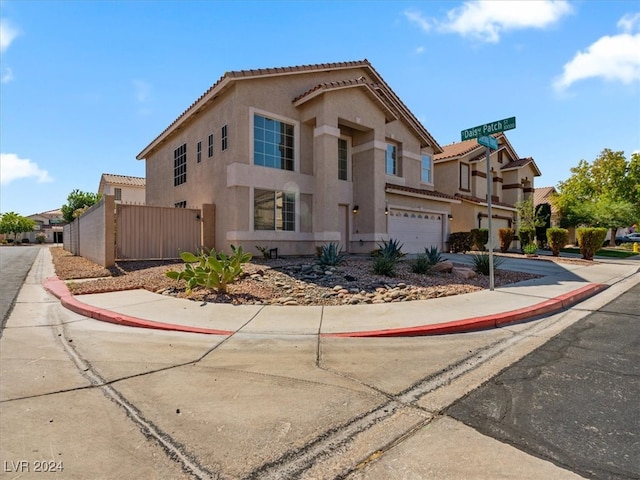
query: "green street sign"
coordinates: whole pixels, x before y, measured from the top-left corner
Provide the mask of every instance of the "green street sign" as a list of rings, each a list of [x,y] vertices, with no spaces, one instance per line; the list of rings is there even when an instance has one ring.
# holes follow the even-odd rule
[[[516,128],[516,117],[512,117],[489,123],[461,131],[461,140],[463,141],[489,135],[495,133],[497,133]]]
[[[478,145],[479,144],[488,147],[494,150],[498,150],[498,143],[497,139],[491,136],[481,136],[477,138]]]

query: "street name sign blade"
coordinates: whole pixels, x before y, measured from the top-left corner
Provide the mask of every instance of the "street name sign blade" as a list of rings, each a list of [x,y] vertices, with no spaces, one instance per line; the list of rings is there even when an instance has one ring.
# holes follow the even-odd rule
[[[516,128],[516,117],[510,117],[505,119],[489,123],[461,131],[461,140],[463,141],[489,135],[495,133],[497,133]]]
[[[498,150],[498,143],[497,139],[491,136],[482,136],[477,138],[477,141],[479,144],[494,150]]]

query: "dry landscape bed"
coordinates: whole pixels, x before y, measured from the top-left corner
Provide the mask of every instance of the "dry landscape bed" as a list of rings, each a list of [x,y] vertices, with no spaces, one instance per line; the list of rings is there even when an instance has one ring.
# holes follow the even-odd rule
[[[242,278],[230,285],[225,295],[199,288],[194,289],[190,295],[186,295],[184,282],[177,282],[164,275],[168,270],[183,270],[183,261],[123,261],[108,269],[79,256],[75,256],[59,247],[52,247],[51,251],[56,274],[60,279],[65,280],[72,294],[77,295],[142,288],[157,293],[206,302],[241,304],[318,305],[329,305],[394,302],[427,299],[469,293],[489,287],[488,276],[478,275],[474,278],[466,279],[450,273],[415,274],[411,272],[409,260],[400,260],[394,277],[374,275],[372,268],[372,259],[368,257],[351,256],[344,264],[327,270],[314,268],[314,257],[304,257],[267,260],[255,257],[245,266]],[[538,277],[531,274],[497,269],[495,275],[495,285],[500,286]],[[577,262],[582,260],[570,259],[552,259],[545,256],[544,260]]]

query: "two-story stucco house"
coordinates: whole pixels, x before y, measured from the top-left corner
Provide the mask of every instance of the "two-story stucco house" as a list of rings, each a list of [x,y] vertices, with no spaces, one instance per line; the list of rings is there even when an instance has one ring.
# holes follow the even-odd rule
[[[486,149],[474,139],[443,146],[443,151],[434,156],[435,175],[438,180],[438,189],[443,192],[461,200],[461,204],[452,204],[451,232],[469,231],[475,228],[488,228],[488,222]],[[498,140],[498,149],[490,153],[490,164],[492,211],[492,233],[493,245],[498,245],[499,238],[496,231],[501,228],[516,228],[517,212],[515,206],[517,202],[530,198],[534,190],[534,177],[542,175],[532,157],[520,159],[504,133],[492,135]]]
[[[146,161],[146,205],[202,208],[204,221],[215,215],[213,232],[206,232],[203,238],[212,238],[214,244],[205,246],[227,251],[232,243],[256,253],[256,246],[279,249],[281,255],[314,254],[317,246],[336,241],[347,252],[367,253],[383,240],[392,238],[404,243],[404,252],[421,252],[430,245],[443,249],[449,233],[451,206],[462,205],[462,199],[436,191],[433,156],[443,152],[440,146],[367,60],[349,62],[227,72],[144,149],[136,158]]]
[[[145,178],[139,177],[121,175],[104,173],[101,177],[98,189],[98,193],[105,195],[113,195],[116,203],[135,204],[143,205],[145,202],[145,188],[146,182]]]

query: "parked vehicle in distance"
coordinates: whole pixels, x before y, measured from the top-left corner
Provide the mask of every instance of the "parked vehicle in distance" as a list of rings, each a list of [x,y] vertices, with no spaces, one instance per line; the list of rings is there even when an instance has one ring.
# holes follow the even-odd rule
[[[623,236],[617,237],[615,239],[615,244],[619,246],[623,243],[627,243],[640,242],[640,233],[636,232],[637,233],[631,233]]]

